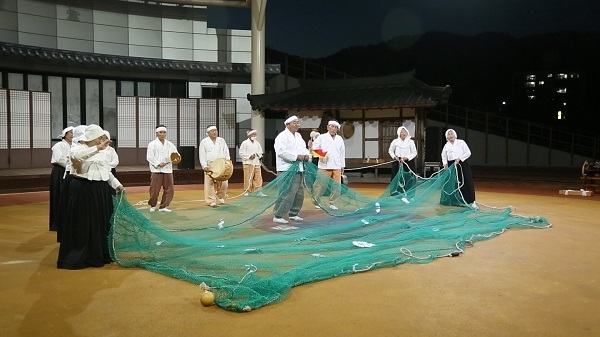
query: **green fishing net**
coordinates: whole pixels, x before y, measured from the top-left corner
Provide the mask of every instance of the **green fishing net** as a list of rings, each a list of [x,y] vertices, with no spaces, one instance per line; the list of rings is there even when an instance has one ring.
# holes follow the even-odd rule
[[[202,200],[179,203],[172,213],[140,211],[128,201],[124,193],[114,199],[115,208],[110,238],[112,258],[121,266],[142,268],[207,287],[214,293],[216,304],[224,309],[238,312],[249,311],[284,299],[292,287],[335,277],[408,263],[428,263],[440,257],[456,256],[478,241],[492,238],[511,228],[550,228],[548,220],[537,216],[529,217],[513,214],[512,208],[483,207],[476,209],[466,206],[460,192],[456,168],[452,166],[426,179],[402,170],[379,197],[368,197],[319,173],[314,163],[294,163],[290,170],[280,174],[260,190],[243,197],[228,200],[220,207],[207,207]],[[305,197],[304,204],[299,214],[303,221],[290,221],[286,224],[274,223],[272,208],[280,193],[285,193],[301,167]]]

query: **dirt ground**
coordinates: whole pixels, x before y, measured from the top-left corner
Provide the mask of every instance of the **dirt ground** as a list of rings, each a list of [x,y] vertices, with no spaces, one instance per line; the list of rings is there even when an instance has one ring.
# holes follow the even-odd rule
[[[517,214],[545,216],[553,223],[553,228],[537,230],[510,230],[494,239],[476,244],[459,257],[439,259],[427,264],[409,264],[336,278],[294,288],[285,300],[248,313],[228,312],[216,306],[204,307],[200,302],[200,291],[196,285],[140,269],[126,269],[114,264],[102,268],[72,271],[56,269],[58,249],[55,233],[48,231],[48,192],[38,192],[0,195],[0,299],[0,324],[3,336],[241,336],[507,336],[600,336],[600,271],[598,267],[600,228],[600,196],[583,197],[558,195],[558,185],[527,181],[507,182],[490,180],[477,182],[477,202],[497,206],[515,206]],[[176,186],[176,200],[196,199],[202,189],[197,185]],[[385,186],[376,184],[356,184],[350,186],[367,195],[379,195]],[[147,199],[147,187],[127,188],[130,201]],[[231,193],[240,192],[242,187],[233,183]]]

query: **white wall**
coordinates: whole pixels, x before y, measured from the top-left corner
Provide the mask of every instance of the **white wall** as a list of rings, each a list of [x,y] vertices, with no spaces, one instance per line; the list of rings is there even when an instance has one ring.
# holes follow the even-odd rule
[[[141,14],[119,13],[93,9],[53,4],[45,1],[27,0],[5,0],[0,8],[0,41],[42,47],[114,55],[191,61],[214,62],[251,63],[251,32],[247,30],[233,30],[209,28],[206,21],[195,19],[179,19],[153,16]],[[237,120],[243,123],[250,120],[251,108],[246,96],[250,91],[250,84],[233,84],[226,85],[225,92],[226,97],[235,99],[237,103]],[[79,85],[76,78],[68,78],[67,117],[69,125],[79,124],[80,120]],[[97,123],[99,119],[98,108],[99,104],[95,80],[89,80],[88,86],[87,121]],[[53,96],[53,131],[63,130],[62,111],[55,106],[56,100],[63,97]],[[201,98],[202,86],[216,84],[189,83],[190,98]],[[104,118],[105,126],[113,129],[112,133],[116,136],[116,118],[114,114]],[[122,96],[133,95],[133,82],[122,82]],[[11,89],[24,89],[19,83],[20,76],[16,76],[11,82]],[[138,92],[138,96],[149,96],[149,91],[145,93],[142,87]],[[104,106],[110,105],[116,107],[116,102],[103,102]],[[196,14],[203,8],[195,8]]]
[[[575,155],[571,161],[571,154],[565,151],[551,150],[548,147],[530,144],[522,141],[512,140],[508,140],[504,137],[493,135],[488,135],[487,142],[483,132],[469,130],[467,137],[465,139],[465,132],[464,128],[456,127],[451,125],[448,127],[455,130],[458,134],[458,138],[466,141],[472,153],[469,163],[473,166],[499,166],[516,167],[520,166],[543,167],[580,167],[587,158]],[[444,124],[436,121],[428,120],[426,126],[438,126],[444,128]],[[487,153],[487,163],[486,160],[486,151]]]
[[[195,61],[216,62],[250,63],[251,57],[251,32],[246,30],[231,30],[208,28],[206,20],[169,18],[123,13],[118,13],[86,8],[53,4],[45,1],[27,0],[6,0],[0,10],[0,41],[42,47],[113,55]]]

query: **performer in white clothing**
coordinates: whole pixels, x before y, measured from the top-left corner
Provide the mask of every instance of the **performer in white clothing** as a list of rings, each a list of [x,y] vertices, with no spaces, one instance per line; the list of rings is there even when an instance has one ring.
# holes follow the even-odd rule
[[[239,154],[242,159],[244,175],[244,194],[247,195],[261,188],[263,183],[260,160],[263,155],[263,150],[261,144],[256,140],[257,130],[250,130],[246,133],[248,138],[241,143],[239,151]]]
[[[81,141],[84,136],[87,125],[77,125],[72,131],[73,135],[72,140],[70,145],[69,156],[69,160],[67,160],[64,177],[64,187],[61,193],[59,211],[59,222],[57,230],[57,242],[61,241],[64,218],[67,212],[68,202],[69,202],[70,188],[72,181],[73,175],[75,170],[70,159],[70,153],[77,149],[77,148],[81,146],[85,146],[85,143]]]
[[[116,167],[117,167],[119,163],[119,159],[118,155],[113,147],[109,145],[105,149],[100,151],[106,156],[107,163],[111,169],[111,173],[116,177]],[[104,132],[105,136],[102,140],[109,140],[111,139],[109,131],[105,130]],[[111,193],[113,196],[117,194],[115,190],[111,188]]]
[[[50,205],[49,216],[49,229],[52,231],[57,231],[61,221],[61,195],[65,190],[65,177],[66,169],[69,158],[71,148],[71,144],[73,136],[73,127],[68,127],[64,129],[59,137],[61,141],[52,146],[51,151],[52,149],[51,163],[53,167],[51,174],[51,180],[49,190],[50,194],[49,207]]]
[[[119,157],[116,151],[113,146],[109,146],[105,149],[101,151],[106,155],[107,162],[108,164],[111,168],[111,172],[116,176],[116,167],[118,166],[119,162]],[[105,138],[102,140],[109,140],[111,139],[109,131],[104,130],[104,134],[105,132]]]
[[[333,120],[328,122],[327,128],[328,132],[318,136],[312,144],[312,150],[322,150],[322,153],[326,153],[325,157],[320,157],[318,163],[318,171],[334,180],[336,183],[332,188],[329,197],[330,209],[336,210],[339,208],[334,204],[341,192],[341,179],[345,166],[345,145],[342,137],[338,135],[340,125],[337,121]],[[321,178],[321,182],[316,181],[313,192],[313,199],[317,208],[321,208],[320,201],[321,197],[328,185]]]
[[[221,204],[225,204],[225,199],[228,186],[228,181],[216,181],[208,174],[211,170],[210,166],[215,159],[220,158],[230,160],[229,149],[224,139],[218,136],[218,130],[216,126],[212,125],[206,128],[206,132],[207,136],[200,142],[199,149],[199,160],[204,172],[204,192],[206,205],[213,207],[217,206],[217,201]]]
[[[63,269],[80,269],[90,267],[101,267],[112,262],[109,251],[108,238],[110,231],[110,222],[113,211],[113,202],[110,194],[109,187],[115,188],[118,193],[123,189],[122,185],[111,173],[105,155],[100,151],[109,146],[110,140],[103,140],[104,130],[97,125],[86,126],[85,134],[81,140],[85,143],[73,148],[70,155],[70,159],[72,163],[72,178],[69,188],[69,196],[63,231],[60,242],[57,267]]]
[[[158,125],[155,131],[157,138],[148,144],[147,153],[147,159],[151,174],[151,179],[149,191],[150,197],[148,203],[151,207],[149,212],[155,212],[158,199],[158,195],[162,186],[163,191],[162,198],[160,203],[159,212],[172,212],[168,207],[174,196],[174,189],[173,166],[171,159],[171,154],[175,153],[179,154],[175,145],[166,139],[167,129],[164,125]]]
[[[284,123],[286,127],[275,139],[274,146],[276,154],[276,168],[279,174],[289,170],[296,161],[306,161],[310,160],[309,152],[303,139],[298,131],[300,127],[300,122],[297,116],[290,116]],[[302,164],[298,167],[298,172],[294,172],[289,184],[281,184],[279,191],[279,195],[274,206],[274,215],[273,222],[285,224],[289,221],[283,217],[288,216],[289,220],[300,221],[304,220],[298,214],[302,206],[304,198],[303,179],[303,172],[304,168]]]
[[[475,192],[472,174],[469,164],[467,163],[467,159],[471,157],[471,152],[465,140],[457,139],[456,131],[452,129],[448,129],[445,134],[447,141],[442,150],[441,156],[444,169],[448,168],[448,166],[455,165],[458,179],[458,186],[460,186],[460,191],[466,205],[474,209],[479,209],[475,201]]]
[[[411,138],[410,134],[407,128],[403,126],[400,126],[397,131],[398,137],[391,142],[388,153],[395,160],[392,164],[392,181],[397,178],[397,189],[391,192],[392,195],[396,195],[402,193],[403,200],[406,204],[409,202],[408,198],[414,198],[414,190],[412,189],[416,183],[416,178],[415,174],[416,170],[415,159],[417,155],[417,151],[415,143]]]

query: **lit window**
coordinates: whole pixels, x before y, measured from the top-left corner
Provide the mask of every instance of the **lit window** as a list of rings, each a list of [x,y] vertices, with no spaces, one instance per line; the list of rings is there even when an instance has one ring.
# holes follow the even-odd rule
[[[557,88],[557,93],[561,93],[562,94],[567,93],[567,88],[559,88],[558,90]]]
[[[528,81],[531,81],[536,79],[536,75],[527,75],[526,78]]]
[[[535,82],[533,81],[529,81],[525,83],[525,87],[535,87]]]
[[[558,111],[557,115],[557,119],[561,120],[562,118],[563,120],[562,111]]]
[[[571,76],[569,77],[574,78],[579,78],[579,74],[577,73],[573,73],[569,75]]]
[[[559,73],[557,77],[559,79],[567,79],[568,77],[568,75],[564,73]]]
[[[547,74],[548,79],[549,78],[552,78],[553,76],[553,74],[551,73],[549,74]]]
[[[530,100],[535,100],[536,96],[534,95],[529,95],[528,98]]]
[[[544,85],[545,83],[543,80],[541,81],[540,82],[539,80],[538,85]]]

